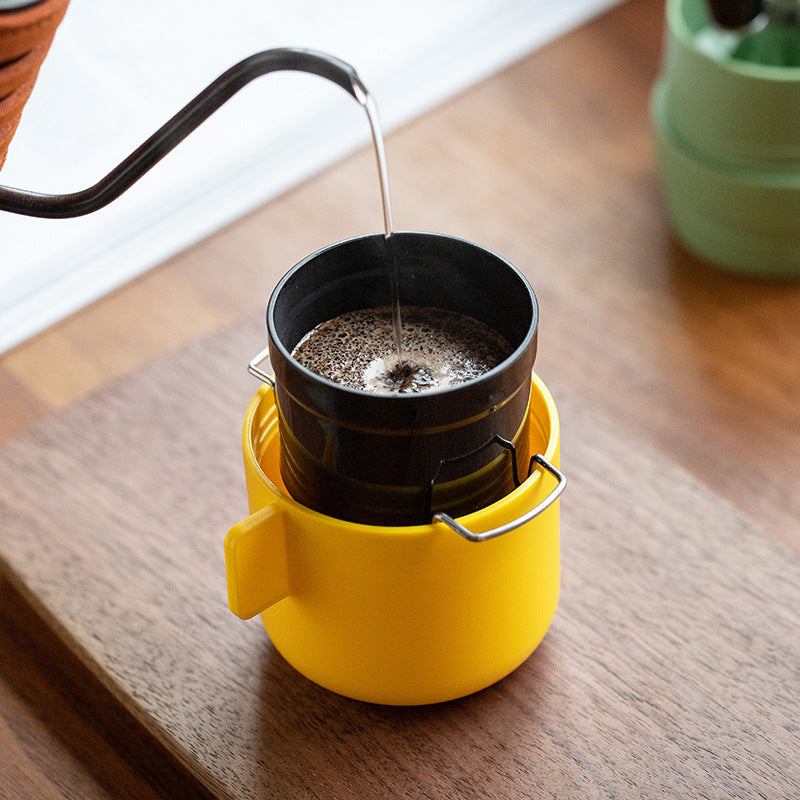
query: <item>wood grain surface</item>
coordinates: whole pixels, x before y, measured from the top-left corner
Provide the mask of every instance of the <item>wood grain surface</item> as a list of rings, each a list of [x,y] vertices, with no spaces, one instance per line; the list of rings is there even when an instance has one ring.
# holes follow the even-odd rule
[[[798,787],[796,697],[799,659],[800,565],[788,548],[766,536],[735,509],[558,385],[554,387],[564,424],[564,464],[572,483],[563,505],[563,594],[556,620],[541,649],[512,678],[472,698],[428,709],[381,709],[335,697],[298,676],[273,650],[257,620],[242,624],[226,608],[220,539],[245,508],[237,432],[252,381],[241,368],[261,326],[248,323],[210,337],[93,396],[4,448],[0,495],[5,512],[3,556],[51,623],[140,721],[216,794],[227,797],[417,796],[525,797],[537,793],[619,796],[637,773],[654,792],[715,797],[776,795],[788,778]]]
[[[536,289],[542,313],[537,370],[554,394],[562,419],[562,466],[571,482],[562,500],[562,597],[552,628],[535,654],[508,679],[472,697],[430,708],[385,709],[339,698],[307,682],[280,658],[257,621],[240,622],[226,608],[221,543],[227,528],[247,511],[238,441],[243,412],[257,385],[243,367],[264,342],[263,312],[270,289],[292,263],[327,242],[380,228],[377,181],[372,154],[361,152],[1,360],[0,481],[2,592],[0,730],[0,797],[187,796],[207,792],[219,797],[792,797],[800,795],[800,644],[800,498],[797,465],[800,454],[800,284],[747,281],[700,263],[672,241],[665,226],[646,105],[661,47],[661,3],[632,0],[390,136],[387,145],[396,227],[454,233],[494,249],[522,268]]]

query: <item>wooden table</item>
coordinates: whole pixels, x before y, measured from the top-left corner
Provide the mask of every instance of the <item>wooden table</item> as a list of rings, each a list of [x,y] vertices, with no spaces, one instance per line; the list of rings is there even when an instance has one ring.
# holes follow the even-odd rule
[[[237,429],[256,385],[243,366],[262,345],[265,300],[280,275],[303,255],[328,242],[381,228],[372,153],[361,152],[9,354],[0,361],[0,601],[0,798],[314,797],[502,798],[553,797],[800,797],[800,357],[800,284],[747,281],[700,263],[672,241],[665,225],[646,104],[661,50],[662,3],[632,0],[389,136],[387,146],[396,228],[444,231],[477,241],[505,255],[527,274],[539,295],[541,322],[537,371],[555,396],[562,422],[562,467],[571,482],[561,502],[563,575],[560,606],[546,639],[526,663],[502,682],[468,698],[426,708],[383,708],[340,698],[304,680],[276,654],[257,621],[239,622],[226,609],[221,543],[228,526],[246,513]]]

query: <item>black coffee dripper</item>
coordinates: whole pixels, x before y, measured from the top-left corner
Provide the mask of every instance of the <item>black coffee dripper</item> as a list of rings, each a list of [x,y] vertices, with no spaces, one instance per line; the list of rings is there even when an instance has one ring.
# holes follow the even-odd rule
[[[290,355],[301,338],[324,321],[357,309],[387,307],[393,302],[387,272],[387,245],[383,234],[372,234],[333,244],[309,256],[293,267],[274,288],[267,309],[268,349],[275,378],[255,372],[274,388],[280,413],[281,473],[290,495],[304,505],[339,519],[378,525],[423,525],[446,513],[448,520],[485,508],[517,488],[532,472],[529,402],[538,337],[538,302],[528,280],[508,261],[478,245],[449,235],[405,231],[392,234],[399,291],[405,305],[433,307],[477,319],[504,337],[514,350],[498,365],[471,380],[415,393],[382,393],[353,389],[315,374]]]

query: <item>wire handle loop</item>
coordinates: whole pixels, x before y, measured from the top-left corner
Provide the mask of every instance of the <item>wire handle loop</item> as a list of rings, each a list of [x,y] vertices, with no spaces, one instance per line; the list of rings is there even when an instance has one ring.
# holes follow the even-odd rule
[[[443,513],[434,514],[433,521],[443,523],[470,542],[482,542],[505,534],[533,520],[553,504],[563,492],[566,486],[566,479],[563,473],[541,455],[537,454],[531,457],[531,468],[535,462],[556,478],[557,484],[549,494],[539,503],[523,515],[512,521],[484,532],[473,532],[448,515]]]

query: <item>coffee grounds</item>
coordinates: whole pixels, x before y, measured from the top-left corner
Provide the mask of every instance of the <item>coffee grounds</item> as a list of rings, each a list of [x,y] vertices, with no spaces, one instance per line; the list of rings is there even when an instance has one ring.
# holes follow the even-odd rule
[[[318,325],[299,342],[292,355],[299,362],[320,376],[354,389],[387,393],[407,393],[442,388],[478,377],[494,367],[511,354],[512,348],[506,340],[490,327],[475,318],[455,312],[420,306],[407,306],[402,308],[403,346],[403,360],[399,362],[395,348],[392,310],[388,307],[351,311]]]

